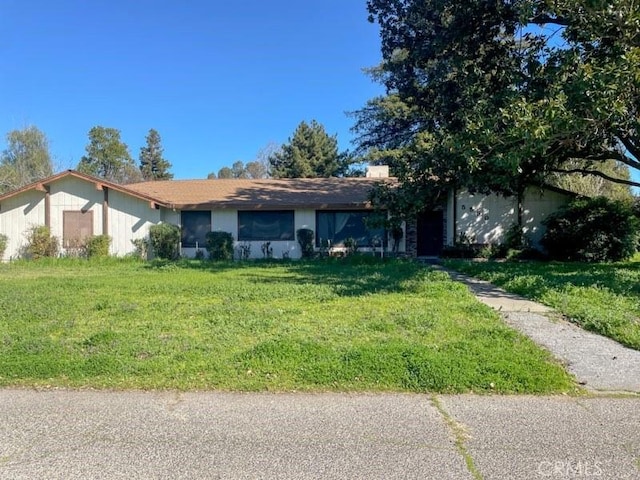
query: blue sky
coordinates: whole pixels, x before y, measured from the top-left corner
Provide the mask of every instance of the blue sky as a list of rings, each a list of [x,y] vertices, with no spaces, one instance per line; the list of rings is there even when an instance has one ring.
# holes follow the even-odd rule
[[[35,125],[46,134],[58,169],[74,168],[84,153],[89,129],[96,125],[118,128],[136,163],[148,129],[155,128],[161,135],[166,156],[177,178],[202,178],[238,160],[251,161],[268,143],[284,144],[302,120],[318,120],[332,136],[336,133],[341,149],[351,148],[353,120],[344,113],[364,106],[365,102],[383,91],[361,71],[380,61],[378,27],[367,22],[366,0],[325,0],[318,2],[284,0],[262,1],[126,0],[0,0],[0,149],[5,149],[5,134],[11,130]]]

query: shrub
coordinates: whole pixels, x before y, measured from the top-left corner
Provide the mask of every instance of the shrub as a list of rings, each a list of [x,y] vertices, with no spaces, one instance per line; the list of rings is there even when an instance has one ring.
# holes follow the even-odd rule
[[[180,229],[178,226],[166,223],[162,223],[160,224],[151,226],[149,230],[150,244],[152,250],[155,256],[161,259],[172,260],[177,259],[179,255]]]
[[[263,258],[268,259],[274,258],[273,257],[273,248],[269,245],[271,245],[271,242],[265,242],[261,245],[261,249],[263,256]]]
[[[148,259],[148,255],[150,248],[150,242],[149,238],[139,238],[131,240],[134,247],[133,256],[144,260]]]
[[[86,249],[87,257],[90,258],[109,257],[109,248],[111,241],[111,237],[107,235],[98,235],[92,237],[87,240],[86,245]]]
[[[301,257],[306,259],[307,258],[312,258],[314,255],[314,231],[310,229],[306,228],[302,228],[297,230],[296,237],[301,249]]]
[[[358,245],[357,240],[352,237],[351,237],[344,239],[344,246],[346,250],[346,254],[349,256],[354,254],[357,253],[358,249]]]
[[[548,252],[550,257],[555,259],[593,262],[598,261],[616,261],[628,258],[636,252],[638,233],[638,221],[635,217],[631,206],[619,201],[610,200],[604,197],[599,197],[591,199],[576,199],[564,209],[548,217],[544,222],[547,228],[541,242]]]
[[[8,242],[8,238],[5,234],[0,234],[0,261],[4,256],[4,254],[6,250]]]
[[[57,237],[51,236],[50,228],[46,226],[33,226],[27,233],[27,244],[24,251],[26,257],[32,259],[37,259],[45,257],[54,257],[58,256],[59,250],[59,243]]]
[[[233,260],[233,244],[234,240],[231,233],[218,231],[219,232],[208,232],[206,235],[206,248],[209,254],[209,257],[213,260]]]

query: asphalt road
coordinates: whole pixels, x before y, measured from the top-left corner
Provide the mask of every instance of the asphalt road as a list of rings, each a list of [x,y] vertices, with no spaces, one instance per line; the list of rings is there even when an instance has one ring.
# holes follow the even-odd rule
[[[510,479],[563,478],[638,479],[640,474],[640,399],[603,397],[593,398],[506,396],[441,396],[390,394],[246,394],[230,393],[118,392],[0,389],[0,478],[5,479],[268,479]]]

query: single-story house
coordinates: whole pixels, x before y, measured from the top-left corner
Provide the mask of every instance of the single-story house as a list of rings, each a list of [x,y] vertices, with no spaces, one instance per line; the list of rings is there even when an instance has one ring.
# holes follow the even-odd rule
[[[296,230],[303,228],[314,230],[317,248],[325,246],[340,250],[346,238],[355,238],[362,249],[391,250],[395,247],[389,234],[381,229],[369,228],[366,220],[373,212],[367,195],[376,182],[394,180],[385,177],[387,170],[373,167],[366,178],[171,180],[139,183],[123,186],[71,170],[66,171],[0,196],[0,232],[9,238],[3,261],[20,257],[26,241],[26,234],[32,226],[46,225],[60,241],[62,254],[69,253],[88,236],[106,234],[112,238],[110,254],[121,256],[134,252],[134,240],[148,237],[150,226],[164,222],[179,225],[182,231],[181,251],[184,256],[194,256],[199,248],[204,250],[206,232],[223,231],[232,233],[237,246],[249,246],[253,258],[263,257],[262,245],[269,241],[274,258],[300,258],[300,247],[296,239]],[[450,192],[445,205],[433,211],[425,212],[414,221],[404,225],[405,233],[396,250],[408,256],[437,256],[445,245],[451,245],[463,235],[475,243],[499,243],[505,231],[517,221],[518,209],[515,199],[492,195],[473,195],[466,192]],[[534,243],[540,239],[543,229],[541,222],[547,215],[568,202],[572,195],[560,190],[530,188],[523,197],[523,225]]]

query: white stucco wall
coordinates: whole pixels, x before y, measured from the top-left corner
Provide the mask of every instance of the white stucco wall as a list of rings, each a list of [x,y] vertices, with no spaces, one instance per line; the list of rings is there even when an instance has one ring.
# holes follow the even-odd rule
[[[8,237],[8,243],[2,260],[8,260],[18,257],[21,249],[26,243],[26,234],[31,227],[45,224],[44,192],[31,190],[5,200],[0,203],[0,232]]]
[[[506,230],[517,221],[517,200],[513,197],[504,197],[496,194],[486,195],[476,195],[463,191],[458,194],[456,205],[456,218],[457,222],[454,241],[459,241],[462,234],[472,243],[483,244],[495,244],[500,243]]]
[[[553,213],[570,202],[573,197],[570,195],[546,189],[542,190],[538,188],[530,187],[526,191],[523,203],[523,229],[527,238],[533,246],[540,247],[539,243],[546,229],[541,223],[549,214]]]
[[[238,210],[233,209],[212,210],[212,218],[211,225],[212,231],[221,231],[231,233],[234,239],[235,257],[239,258],[240,246],[245,245],[250,245],[250,258],[255,259],[263,258],[262,245],[266,242],[260,241],[254,241],[246,242],[237,240],[238,236]],[[294,233],[294,239],[285,241],[270,241],[270,247],[273,252],[273,258],[282,258],[288,255],[288,258],[295,259],[301,258],[300,246],[298,243]],[[313,209],[298,209],[294,211],[294,232],[302,228],[309,228],[315,232],[316,228],[316,211]],[[163,221],[180,224],[180,214],[178,211],[177,216],[172,217],[167,214],[163,214]],[[182,248],[182,256],[191,257],[195,256],[196,252],[196,248]],[[400,246],[400,251],[404,251],[405,247],[404,237]],[[391,247],[391,241],[389,241],[389,250]],[[200,249],[205,250],[204,244]],[[361,249],[365,251],[368,249]]]
[[[467,192],[459,192],[456,204],[456,227],[453,233],[453,225],[448,225],[447,239],[450,244],[460,239],[460,235],[465,234],[471,243],[486,244],[500,244],[504,239],[504,233],[513,225],[517,223],[517,201],[515,197],[505,197],[498,195],[473,195]],[[572,199],[571,195],[557,192],[552,190],[529,187],[524,193],[522,219],[524,232],[533,247],[539,247],[539,242],[544,232],[543,220],[549,215],[568,203]],[[448,209],[453,211],[453,198],[450,194]]]

